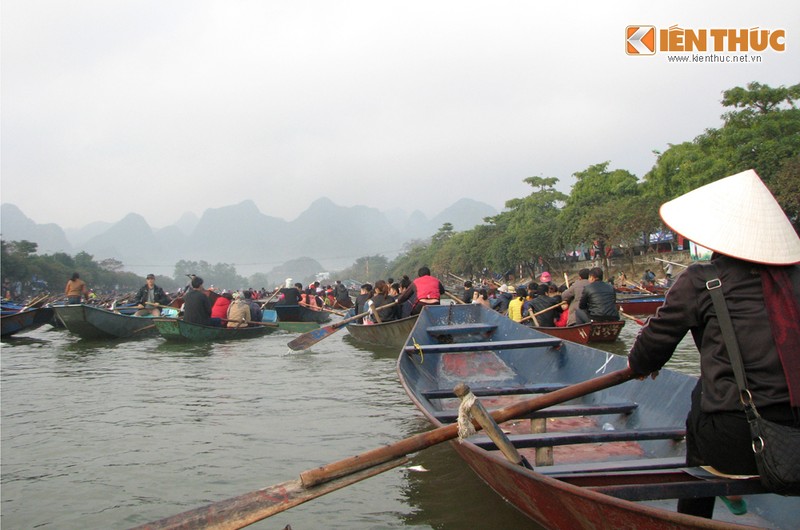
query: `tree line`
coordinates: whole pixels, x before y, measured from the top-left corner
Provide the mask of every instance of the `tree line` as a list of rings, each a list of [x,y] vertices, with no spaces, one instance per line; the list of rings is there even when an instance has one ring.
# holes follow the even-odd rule
[[[360,276],[365,278],[392,277],[411,273],[424,264],[441,273],[453,272],[466,277],[476,276],[485,269],[492,271],[511,270],[531,274],[536,268],[555,271],[571,250],[594,243],[600,248],[606,272],[608,268],[605,249],[631,257],[649,241],[649,235],[663,233],[665,228],[658,214],[660,205],[700,186],[749,169],[755,169],[785,211],[796,230],[800,233],[800,110],[794,106],[800,95],[800,84],[775,88],[752,81],[745,87],[736,87],[722,92],[723,124],[719,129],[709,128],[692,140],[670,146],[663,152],[657,152],[656,165],[640,180],[626,169],[610,169],[610,162],[601,162],[573,174],[576,181],[568,195],[556,190],[557,177],[534,176],[523,180],[534,189],[528,197],[507,200],[504,211],[471,230],[455,233],[447,223],[428,241],[418,243],[388,264],[384,276]]]

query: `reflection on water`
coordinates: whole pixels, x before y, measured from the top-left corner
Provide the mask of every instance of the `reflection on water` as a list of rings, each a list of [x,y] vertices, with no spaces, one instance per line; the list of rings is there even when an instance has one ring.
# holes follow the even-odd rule
[[[2,343],[0,395],[2,402],[2,501],[0,522],[6,528],[124,528],[298,477],[299,473],[430,429],[400,388],[395,371],[396,350],[357,344],[344,329],[304,352],[291,352],[285,344],[297,335],[282,333],[256,339],[216,344],[170,344],[157,337],[126,341],[81,341],[62,331],[46,327]],[[421,465],[430,471],[393,470],[256,524],[254,528],[384,528],[531,528],[531,523],[486,487],[446,444],[415,454],[410,465]],[[670,365],[696,375],[697,355],[691,342],[684,341]],[[630,321],[610,350],[624,355],[638,330]]]

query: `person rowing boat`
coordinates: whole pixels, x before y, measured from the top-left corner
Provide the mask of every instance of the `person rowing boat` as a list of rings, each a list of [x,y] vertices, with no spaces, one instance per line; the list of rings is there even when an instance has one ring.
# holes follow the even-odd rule
[[[710,465],[724,473],[739,475],[759,475],[748,419],[743,409],[744,396],[735,380],[731,351],[726,345],[724,322],[712,299],[712,290],[721,289],[746,371],[746,387],[761,416],[778,424],[800,429],[800,275],[800,240],[782,209],[755,172],[750,170],[704,186],[664,204],[660,212],[662,219],[676,232],[713,251],[711,264],[694,264],[681,274],[667,293],[664,304],[642,329],[629,354],[629,367],[641,378],[656,372],[667,362],[686,333],[691,331],[700,354],[701,375],[691,397],[691,408],[687,419],[687,466]],[[678,499],[678,512],[712,518],[715,497]]]

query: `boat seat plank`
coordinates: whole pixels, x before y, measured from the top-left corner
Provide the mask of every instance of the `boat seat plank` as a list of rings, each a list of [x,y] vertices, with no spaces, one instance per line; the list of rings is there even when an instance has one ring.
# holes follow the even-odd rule
[[[685,466],[685,457],[681,456],[679,457],[649,458],[643,458],[632,460],[609,461],[576,463],[570,464],[559,464],[547,466],[537,466],[535,470],[539,473],[545,474],[554,478],[567,477],[572,474],[605,473],[609,472],[651,470],[662,469],[673,469]]]
[[[628,414],[634,411],[639,406],[634,402],[621,402],[620,403],[592,404],[556,405],[522,415],[518,419],[531,419],[565,417],[606,415],[609,414]],[[444,423],[451,423],[456,421],[458,416],[457,410],[448,410],[435,413],[435,418]]]
[[[675,481],[639,484],[623,484],[593,487],[586,487],[591,490],[621,499],[632,501],[640,501],[685,498],[713,497],[735,495],[751,495],[768,493],[761,483],[759,479],[749,479],[745,480],[718,478],[707,480],[692,479],[683,481]]]
[[[542,383],[532,385],[517,387],[483,387],[471,388],[473,395],[480,397],[531,394],[547,393],[564,388],[569,385],[562,383]],[[425,391],[421,394],[428,399],[438,399],[455,398],[456,396],[452,389],[437,389]]]
[[[439,353],[454,353],[496,350],[518,349],[523,348],[536,348],[559,347],[562,343],[561,339],[555,338],[544,338],[542,339],[533,339],[498,341],[472,342],[466,343],[440,344],[420,345],[420,349],[426,354]],[[404,352],[409,353],[414,353],[418,350],[416,346],[404,346]]]
[[[477,333],[487,333],[495,331],[498,325],[494,325],[482,323],[463,323],[461,324],[442,325],[434,326],[428,326],[426,329],[427,333],[432,336]]]
[[[552,432],[525,434],[512,434],[507,437],[517,449],[528,448],[548,447],[589,443],[605,443],[627,441],[639,441],[669,439],[680,439],[685,437],[685,428],[664,428],[647,429],[577,432]],[[479,435],[468,438],[469,441],[486,450],[496,449],[494,442],[485,435]]]

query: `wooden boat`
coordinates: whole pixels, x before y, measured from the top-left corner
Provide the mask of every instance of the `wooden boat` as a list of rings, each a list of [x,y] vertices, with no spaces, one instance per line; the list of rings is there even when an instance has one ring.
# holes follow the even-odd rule
[[[154,333],[153,317],[147,316],[139,317],[110,310],[87,304],[53,305],[56,317],[66,328],[69,332],[85,339],[142,337]]]
[[[158,333],[167,340],[185,342],[207,342],[244,339],[264,336],[277,330],[278,326],[262,325],[254,325],[246,327],[233,328],[210,326],[186,322],[180,319],[171,319],[157,318],[152,320]]]
[[[663,305],[665,298],[662,294],[655,296],[651,296],[624,298],[617,298],[617,305],[622,312],[632,315],[654,315],[657,309]]]
[[[271,309],[277,312],[279,322],[315,322],[319,324],[325,323],[330,320],[330,314],[324,311],[310,308],[302,305],[286,305],[276,304]]]
[[[481,432],[451,445],[470,467],[501,496],[543,527],[552,529],[681,528],[741,528],[745,525],[760,527],[797,528],[800,498],[765,494],[758,479],[742,480],[703,476],[703,470],[685,467],[685,420],[696,378],[664,369],[656,380],[632,381],[524,415],[500,426],[534,469],[511,463]],[[487,409],[497,409],[528,398],[596,378],[598,372],[624,370],[627,360],[575,343],[560,340],[514,322],[479,305],[425,307],[399,356],[397,368],[404,389],[420,410],[436,427],[455,422],[460,404],[452,388],[459,383],[466,383]],[[749,513],[735,517],[718,501],[713,521],[676,513],[677,496],[714,496],[743,494]]]
[[[51,322],[54,315],[54,310],[50,307],[41,307],[37,308],[21,308],[15,312],[4,312],[0,320],[2,324],[0,336],[6,337],[36,329],[43,325]]]
[[[363,324],[351,323],[347,324],[347,331],[358,341],[370,344],[398,348],[404,345],[407,337],[417,320],[418,314],[401,319],[373,324]]]
[[[276,323],[279,329],[292,333],[305,333],[319,328],[319,324],[315,322],[282,322],[278,320],[277,312],[273,309],[264,309],[262,315],[262,322]]]
[[[613,342],[617,340],[622,329],[625,323],[624,321],[612,321],[610,322],[593,322],[580,325],[564,327],[532,327],[536,330],[550,335],[581,344],[585,344],[593,342]]]

